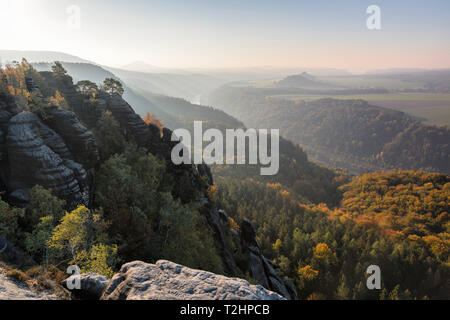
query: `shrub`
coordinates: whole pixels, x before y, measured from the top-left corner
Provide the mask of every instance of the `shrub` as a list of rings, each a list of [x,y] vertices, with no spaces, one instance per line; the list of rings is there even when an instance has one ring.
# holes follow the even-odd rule
[[[7,271],[6,275],[11,278],[15,279],[19,281],[24,282],[30,279],[29,278],[24,272],[23,272],[19,270],[15,269],[11,269]]]

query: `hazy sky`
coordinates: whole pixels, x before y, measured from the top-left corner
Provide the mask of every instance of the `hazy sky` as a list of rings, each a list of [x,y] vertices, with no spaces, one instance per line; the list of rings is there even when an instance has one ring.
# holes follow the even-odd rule
[[[125,1],[111,0],[0,0],[0,49],[61,51],[103,64],[117,66],[140,60],[157,66],[170,67],[227,67],[270,66],[333,67],[354,70],[397,67],[437,68],[450,66],[450,0],[328,0],[293,1],[237,0],[129,0]],[[381,8],[381,30],[371,31],[366,28],[366,8],[374,3]],[[80,29],[69,28],[67,21],[72,21],[66,11],[70,5],[79,6],[81,15]]]

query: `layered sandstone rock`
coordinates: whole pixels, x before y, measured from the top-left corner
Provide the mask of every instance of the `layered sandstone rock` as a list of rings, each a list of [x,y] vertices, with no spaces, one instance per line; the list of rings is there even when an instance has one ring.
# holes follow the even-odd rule
[[[9,169],[8,186],[10,198],[14,203],[23,204],[28,202],[27,191],[35,185],[40,185],[53,191],[55,195],[66,200],[69,207],[75,207],[79,204],[88,204],[89,194],[86,172],[82,165],[72,160],[74,158],[62,138],[54,131],[42,123],[38,116],[29,112],[22,112],[13,117],[9,122],[8,131],[6,139],[6,147],[8,155]]]
[[[107,277],[98,274],[96,273],[91,272],[78,275],[73,275],[66,279],[63,283],[64,286],[71,291],[72,297],[73,299],[82,300],[98,300],[102,295],[109,281]],[[75,285],[79,284],[78,289]]]
[[[74,160],[83,165],[85,169],[93,168],[98,161],[99,157],[96,141],[92,133],[85,128],[80,122],[75,113],[66,110],[60,109],[55,106],[53,107],[47,108],[45,122],[48,126],[58,133],[64,141],[74,158]]]
[[[283,300],[283,297],[266,289],[259,285],[251,285],[246,280],[235,278],[230,278],[205,271],[192,269],[169,261],[161,260],[154,264],[150,264],[139,261],[131,262],[123,265],[120,271],[111,279],[102,296],[102,300],[223,300]]]
[[[119,123],[126,137],[132,137],[135,142],[140,146],[147,146],[149,139],[149,128],[138,114],[136,114],[132,107],[118,94],[114,94],[107,97],[108,104],[107,105],[107,109],[111,112],[114,117]]]
[[[265,287],[277,292],[281,294],[288,299],[297,299],[297,295],[295,287],[287,281],[281,278],[275,270],[277,266],[271,261],[264,257],[264,256],[258,242],[255,231],[249,220],[244,219],[240,226],[242,251],[245,258],[245,264],[244,269],[250,272],[250,275],[262,285]]]
[[[19,113],[13,98],[7,95],[0,96],[0,172],[1,186],[7,193],[8,199],[12,204],[26,206],[29,200],[28,195],[29,189],[38,184],[53,191],[55,195],[67,202],[68,210],[80,204],[89,205],[91,193],[93,177],[98,159],[97,147],[93,135],[80,123],[79,118],[94,127],[104,112],[109,110],[118,122],[128,141],[133,141],[153,154],[166,160],[166,169],[176,180],[187,177],[192,187],[200,193],[199,209],[212,229],[226,269],[231,274],[236,274],[237,268],[247,272],[263,286],[279,293],[289,299],[296,299],[295,289],[277,275],[276,266],[262,255],[254,230],[248,221],[243,222],[240,233],[231,230],[226,213],[218,209],[204,196],[207,187],[214,183],[209,167],[205,165],[174,165],[170,158],[172,148],[179,142],[172,141],[172,131],[167,128],[161,130],[153,125],[147,125],[125,100],[118,95],[111,96],[103,91],[99,93],[95,102],[85,100],[74,88],[73,84],[59,83],[59,87],[75,113],[53,107],[46,108],[45,117],[28,112]],[[171,299],[179,296],[210,299],[263,299],[273,297],[274,293],[248,284],[245,280],[227,278],[173,264],[168,262],[161,262],[156,265],[133,265],[130,278],[127,264],[108,286],[107,294],[103,298],[127,298],[131,299],[164,297]],[[168,274],[183,281],[189,290],[177,292],[173,282],[166,290],[161,284],[156,284],[156,291],[140,293],[126,289],[129,284],[145,290],[140,284],[134,282],[134,276],[144,271],[159,272],[162,280]],[[230,240],[230,232],[235,237],[235,241],[241,243],[240,254],[244,259],[237,265]],[[181,198],[186,191],[181,184],[174,195]],[[199,282],[199,276],[207,280],[205,286]],[[177,276],[175,270],[183,270],[183,276]],[[83,278],[88,285],[94,277]],[[236,287],[239,283],[245,290],[240,292]],[[149,285],[146,274],[140,277]],[[99,295],[99,288],[94,286],[95,295]],[[56,81],[53,77],[48,76],[52,81]],[[192,289],[194,284],[199,289]]]

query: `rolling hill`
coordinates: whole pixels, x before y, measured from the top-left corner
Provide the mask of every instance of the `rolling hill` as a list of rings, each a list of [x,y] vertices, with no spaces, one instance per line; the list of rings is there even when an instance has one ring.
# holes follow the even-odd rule
[[[312,159],[331,166],[347,169],[354,173],[387,169],[421,169],[446,173],[450,173],[450,130],[446,127],[428,126],[416,121],[405,113],[372,105],[362,100],[350,100],[322,99],[310,101],[296,101],[280,98],[270,98],[266,92],[276,93],[276,89],[241,88],[226,86],[217,90],[210,96],[209,103],[242,120],[246,126],[257,128],[279,128],[282,135],[305,148]]]

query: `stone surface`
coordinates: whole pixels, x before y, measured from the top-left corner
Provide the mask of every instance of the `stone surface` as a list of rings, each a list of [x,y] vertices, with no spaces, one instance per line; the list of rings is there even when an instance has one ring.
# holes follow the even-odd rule
[[[170,158],[172,149],[179,141],[171,141],[172,131],[166,127],[161,130],[154,125],[147,126],[142,119],[124,99],[118,95],[110,95],[101,91],[97,96],[97,101],[89,101],[77,92],[70,79],[57,79],[50,73],[43,73],[49,87],[59,90],[73,109],[75,113],[53,107],[47,108],[45,117],[25,112],[20,113],[12,97],[6,94],[0,95],[0,187],[7,192],[7,200],[16,205],[27,206],[29,189],[37,184],[52,190],[55,195],[67,201],[68,210],[80,204],[88,205],[92,202],[91,191],[95,175],[95,168],[98,158],[98,152],[94,137],[81,123],[79,119],[94,128],[104,111],[110,111],[120,125],[122,131],[129,141],[133,141],[153,154],[166,160],[167,170],[176,180],[187,177],[194,189],[198,190],[200,195],[199,209],[214,232],[214,236],[227,272],[235,275],[238,268],[248,273],[262,285],[283,295],[287,298],[296,298],[295,288],[277,275],[276,266],[264,257],[257,241],[255,232],[249,221],[244,221],[239,232],[230,229],[227,213],[219,210],[205,197],[206,189],[214,183],[210,168],[206,165],[174,165]],[[242,252],[233,252],[231,238],[237,244],[240,239]],[[173,190],[175,196],[181,198],[185,190],[181,185]],[[241,254],[245,259],[237,265],[234,254]],[[90,290],[78,293],[88,297]],[[207,292],[201,292],[205,297],[212,298]],[[28,86],[34,90],[33,84],[29,81]],[[118,290],[112,289],[111,295]],[[176,292],[169,295],[177,296]],[[225,294],[217,296],[223,298]]]
[[[42,123],[38,116],[29,112],[23,112],[13,117],[9,123],[6,145],[8,154],[10,176],[7,183],[10,194],[10,198],[18,190],[28,190],[37,184],[52,190],[55,195],[67,201],[67,205],[72,208],[80,204],[88,204],[89,194],[86,178],[86,171],[81,165],[72,160],[72,156],[62,138],[55,132]],[[12,202],[25,200],[21,191],[21,199],[11,198]]]
[[[0,300],[59,300],[60,298],[56,295],[51,293],[45,292],[38,292],[30,288],[27,284],[23,283],[11,278],[7,277],[5,269],[0,267]]]
[[[66,279],[63,284],[67,288],[71,287],[70,284],[74,284],[78,280],[80,284],[80,289],[74,289],[70,290],[73,298],[83,300],[98,300],[101,296],[109,281],[107,277],[91,272],[79,275],[73,275]]]
[[[236,270],[237,265],[234,259],[232,250],[230,246],[226,232],[226,230],[230,230],[229,222],[225,212],[221,210],[211,209],[206,209],[200,210],[206,219],[209,225],[212,229],[215,240],[221,252],[221,256],[227,271],[232,275]]]
[[[252,277],[265,287],[278,293],[289,299],[297,299],[297,293],[294,286],[290,285],[287,280],[281,278],[275,270],[277,266],[263,255],[256,237],[256,232],[248,219],[244,219],[240,226],[240,233],[242,250],[245,260],[245,264],[243,267],[244,271],[248,271]]]
[[[161,260],[154,264],[150,264],[138,261],[131,262],[123,265],[120,271],[110,281],[102,297],[103,300],[211,300],[283,300],[283,297],[266,289],[259,285],[251,285],[245,280],[235,278],[231,278],[204,271],[192,269],[165,260]]]
[[[9,95],[7,95],[0,91],[0,161],[7,157],[6,156],[7,152],[6,147],[6,137],[8,129],[8,125],[11,117],[18,113],[18,109],[13,97]]]
[[[90,190],[93,179],[93,170],[98,160],[98,150],[93,136],[81,123],[74,113],[54,106],[46,108],[44,113],[36,114],[19,110],[12,96],[2,92],[0,96],[0,183],[1,191],[6,191],[7,195],[5,199],[14,205],[21,206],[27,206],[29,199],[29,189],[36,185],[40,185],[53,191],[55,195],[62,199],[66,200],[67,208],[72,209],[81,204],[88,205],[92,199]],[[65,88],[64,93],[72,93],[72,103],[78,103],[80,99],[74,99],[78,95],[72,83],[57,81],[51,74],[47,76],[55,85],[60,84]],[[30,92],[40,92],[39,88],[34,84],[32,78],[26,78],[26,84]]]
[[[147,146],[149,141],[149,128],[138,114],[136,114],[132,107],[118,94],[114,94],[107,97],[108,101],[107,108],[112,114],[119,123],[126,137],[132,137],[139,146]]]
[[[75,161],[83,165],[85,169],[93,168],[99,160],[98,148],[93,134],[84,127],[74,113],[70,111],[59,109],[56,107],[50,107],[52,108],[47,108],[46,113],[48,117],[45,120],[45,124],[59,134],[64,141],[73,156]]]

